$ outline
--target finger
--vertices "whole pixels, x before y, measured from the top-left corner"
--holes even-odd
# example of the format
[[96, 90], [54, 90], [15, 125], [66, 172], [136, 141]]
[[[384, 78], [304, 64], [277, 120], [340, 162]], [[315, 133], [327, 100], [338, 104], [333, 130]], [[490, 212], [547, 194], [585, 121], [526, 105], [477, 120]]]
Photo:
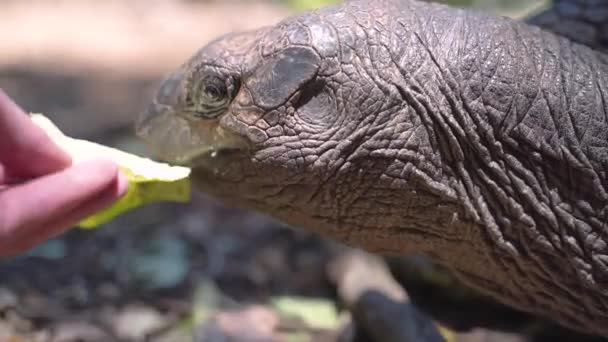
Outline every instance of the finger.
[[66, 226], [70, 227], [75, 225], [84, 219], [110, 206], [123, 196], [125, 194], [128, 187], [128, 181], [125, 175], [120, 173], [113, 185], [110, 186], [103, 192], [89, 201], [82, 204], [65, 216], [56, 221], [56, 224], [60, 226]]
[[7, 183], [8, 177], [8, 176], [6, 173], [6, 171], [3, 165], [0, 162], [0, 186]]
[[12, 241], [10, 246], [3, 248], [0, 242], [0, 255], [8, 256], [20, 254], [37, 245], [43, 242], [59, 235], [74, 226], [85, 218], [110, 206], [121, 197], [128, 185], [128, 181], [124, 175], [120, 173], [115, 182], [106, 189], [85, 203], [53, 222], [49, 222], [44, 226], [40, 226], [39, 229], [32, 229], [25, 231]]
[[71, 163], [71, 157], [53, 142], [45, 132], [31, 121], [27, 114], [0, 89], [0, 140], [0, 163], [4, 164], [8, 170], [6, 170], [11, 176], [30, 177], [42, 176], [68, 167]]
[[68, 227], [59, 227], [52, 223], [59, 222], [85, 203], [106, 199], [102, 194], [108, 190], [117, 199], [127, 190], [123, 183], [117, 186], [118, 179], [118, 168], [114, 163], [106, 161], [89, 161], [70, 168], [64, 171], [39, 178], [26, 183], [3, 190], [0, 194], [0, 237], [0, 241], [10, 241], [14, 237], [20, 238], [37, 236], [43, 238], [57, 234]]

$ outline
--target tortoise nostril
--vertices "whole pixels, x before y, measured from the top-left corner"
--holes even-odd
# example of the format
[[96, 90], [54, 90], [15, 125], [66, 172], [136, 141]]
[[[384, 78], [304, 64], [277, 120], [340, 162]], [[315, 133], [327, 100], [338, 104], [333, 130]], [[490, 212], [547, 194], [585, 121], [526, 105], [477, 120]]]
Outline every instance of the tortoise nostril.
[[178, 104], [181, 91], [182, 83], [184, 79], [184, 73], [181, 69], [176, 72], [172, 74], [166, 79], [161, 84], [156, 95], [156, 102], [160, 104], [168, 105], [169, 106]]
[[162, 83], [156, 94], [156, 98], [150, 104], [143, 113], [140, 114], [135, 123], [135, 129], [136, 135], [142, 138], [148, 135], [150, 129], [153, 124], [154, 119], [171, 113], [173, 108], [177, 108], [179, 104], [180, 95], [184, 71], [180, 69], [172, 74], [166, 79]]

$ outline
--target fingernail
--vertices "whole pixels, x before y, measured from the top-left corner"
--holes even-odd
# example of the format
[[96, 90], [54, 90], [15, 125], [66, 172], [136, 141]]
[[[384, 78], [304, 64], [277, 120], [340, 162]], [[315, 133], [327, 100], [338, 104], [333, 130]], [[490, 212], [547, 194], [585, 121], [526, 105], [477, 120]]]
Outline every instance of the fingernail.
[[113, 161], [105, 159], [95, 159], [84, 161], [75, 165], [70, 171], [75, 174], [74, 180], [84, 182], [88, 184], [98, 184], [98, 186], [105, 187], [114, 182], [118, 171], [118, 166]]
[[96, 183], [102, 189], [106, 189], [112, 194], [111, 196], [115, 198], [120, 198], [127, 192], [129, 185], [129, 181], [127, 177], [120, 169], [116, 162], [106, 158], [99, 158], [91, 160], [85, 161], [76, 165], [78, 176], [81, 181], [89, 183]]
[[128, 191], [129, 183], [128, 177], [121, 171], [119, 169], [118, 173], [117, 186], [117, 190], [118, 196], [122, 197]]

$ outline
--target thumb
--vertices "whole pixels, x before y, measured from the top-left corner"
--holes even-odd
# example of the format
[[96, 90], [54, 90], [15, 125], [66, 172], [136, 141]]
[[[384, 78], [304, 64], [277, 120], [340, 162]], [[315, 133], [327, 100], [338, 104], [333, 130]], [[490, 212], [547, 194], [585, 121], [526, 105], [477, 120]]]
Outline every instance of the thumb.
[[27, 178], [41, 176], [64, 169], [71, 164], [71, 157], [52, 141], [48, 135], [29, 118], [27, 114], [0, 89], [0, 163], [6, 166], [2, 176], [20, 177]]

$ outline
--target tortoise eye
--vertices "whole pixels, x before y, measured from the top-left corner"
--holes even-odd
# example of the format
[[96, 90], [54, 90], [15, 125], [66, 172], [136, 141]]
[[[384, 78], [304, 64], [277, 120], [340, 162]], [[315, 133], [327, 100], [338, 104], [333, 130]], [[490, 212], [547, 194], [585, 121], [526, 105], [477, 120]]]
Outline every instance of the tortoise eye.
[[189, 110], [193, 115], [198, 118], [211, 119], [215, 118], [225, 112], [231, 100], [231, 93], [229, 90], [228, 80], [224, 80], [215, 75], [209, 75], [202, 78], [190, 95], [188, 100]]
[[227, 97], [227, 88], [225, 84], [217, 82], [213, 82], [211, 83], [203, 85], [203, 90], [201, 96], [203, 97], [204, 103], [209, 105], [218, 104], [222, 104]]

